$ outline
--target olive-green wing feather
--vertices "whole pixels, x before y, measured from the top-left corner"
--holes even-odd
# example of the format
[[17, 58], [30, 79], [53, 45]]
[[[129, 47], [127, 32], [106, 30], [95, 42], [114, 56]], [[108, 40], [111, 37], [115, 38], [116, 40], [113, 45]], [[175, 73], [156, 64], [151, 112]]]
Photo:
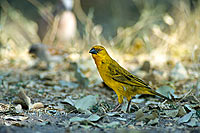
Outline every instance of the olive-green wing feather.
[[123, 68], [117, 63], [115, 61], [115, 64], [110, 64], [108, 67], [109, 71], [110, 70], [112, 77], [112, 79], [121, 83], [123, 83], [131, 86], [135, 86], [149, 88], [150, 90], [150, 87], [142, 80], [138, 78]]
[[109, 69], [112, 76], [112, 79], [121, 83], [126, 84], [132, 86], [140, 87], [144, 87], [144, 88], [148, 89], [149, 92], [155, 95], [157, 95], [170, 101], [173, 101], [167, 97], [162, 95], [158, 93], [154, 90], [147, 84], [142, 80], [138, 78], [123, 68], [116, 62], [114, 61], [113, 63], [108, 66], [108, 70]]

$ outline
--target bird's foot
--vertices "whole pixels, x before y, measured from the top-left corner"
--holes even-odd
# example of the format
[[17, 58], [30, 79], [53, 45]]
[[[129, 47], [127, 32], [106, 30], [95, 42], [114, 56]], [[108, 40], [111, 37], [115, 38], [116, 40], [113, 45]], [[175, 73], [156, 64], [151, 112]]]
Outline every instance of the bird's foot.
[[[131, 109], [133, 111], [137, 111], [139, 108], [137, 104], [135, 103], [131, 103], [133, 104], [131, 105], [130, 106], [131, 102], [129, 101], [126, 112], [129, 113], [130, 113]], [[132, 105], [132, 108], [131, 107]]]

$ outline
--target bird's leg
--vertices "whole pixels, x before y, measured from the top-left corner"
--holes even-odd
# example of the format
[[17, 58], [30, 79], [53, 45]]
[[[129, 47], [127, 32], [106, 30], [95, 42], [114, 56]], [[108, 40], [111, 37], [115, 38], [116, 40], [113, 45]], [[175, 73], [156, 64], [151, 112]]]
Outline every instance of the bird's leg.
[[116, 92], [116, 93], [118, 97], [118, 102], [119, 104], [111, 111], [113, 112], [117, 111], [121, 106], [123, 102], [123, 97], [120, 93]]
[[113, 112], [117, 111], [121, 106], [121, 104], [119, 104], [111, 111]]
[[131, 100], [129, 100], [126, 112], [129, 112], [130, 104], [131, 104]]
[[126, 112], [128, 113], [130, 111], [130, 107], [132, 98], [132, 96], [128, 96], [127, 98], [128, 104]]

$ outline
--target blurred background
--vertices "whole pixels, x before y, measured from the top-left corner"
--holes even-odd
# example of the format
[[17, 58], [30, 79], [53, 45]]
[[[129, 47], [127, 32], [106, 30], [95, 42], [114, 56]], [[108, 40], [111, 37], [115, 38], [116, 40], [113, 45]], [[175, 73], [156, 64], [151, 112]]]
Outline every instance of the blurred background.
[[26, 66], [30, 60], [30, 58], [27, 51], [31, 44], [36, 43], [42, 43], [46, 45], [50, 48], [50, 52], [54, 54], [67, 55], [71, 55], [77, 62], [82, 58], [88, 58], [91, 56], [87, 53], [93, 44], [100, 44], [105, 46], [113, 57], [114, 57], [128, 68], [129, 68], [128, 64], [133, 63], [137, 64], [142, 63], [146, 60], [151, 61], [151, 64], [157, 66], [173, 66], [178, 60], [186, 64], [193, 62], [199, 62], [200, 42], [200, 4], [199, 0], [125, 0], [42, 0], [22, 0], [18, 1], [8, 0], [1, 0], [0, 4], [0, 64], [3, 65], [7, 64], [15, 66]]

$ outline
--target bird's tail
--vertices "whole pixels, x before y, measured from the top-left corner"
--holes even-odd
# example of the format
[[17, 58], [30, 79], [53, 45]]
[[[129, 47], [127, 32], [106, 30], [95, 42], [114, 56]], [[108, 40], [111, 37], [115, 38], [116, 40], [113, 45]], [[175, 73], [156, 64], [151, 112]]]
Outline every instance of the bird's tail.
[[165, 99], [172, 102], [173, 100], [159, 93], [154, 90], [150, 89], [152, 90], [150, 92], [154, 95], [156, 95]]

